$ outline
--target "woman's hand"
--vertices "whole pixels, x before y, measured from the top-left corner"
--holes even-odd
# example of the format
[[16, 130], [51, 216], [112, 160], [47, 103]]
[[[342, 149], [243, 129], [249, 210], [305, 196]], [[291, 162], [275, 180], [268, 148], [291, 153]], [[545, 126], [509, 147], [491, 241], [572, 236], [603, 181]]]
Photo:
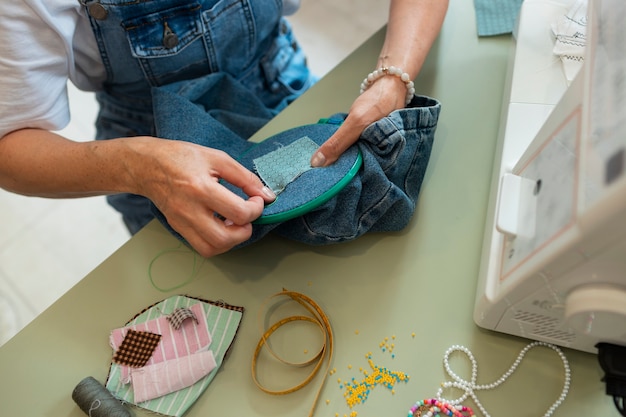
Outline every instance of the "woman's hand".
[[[142, 194], [151, 199], [167, 219], [170, 226], [183, 236], [191, 246], [203, 256], [207, 257], [222, 253], [250, 238], [252, 231], [251, 222], [261, 215], [265, 204], [274, 200], [275, 196], [271, 190], [263, 185], [260, 179], [225, 153], [220, 151], [185, 142], [163, 140], [158, 140], [152, 147], [148, 164], [143, 167], [155, 165], [150, 170], [142, 172], [143, 180], [139, 188], [144, 190]], [[219, 183], [220, 178], [242, 189], [250, 198], [246, 200], [236, 195]]]
[[[409, 74], [410, 79], [415, 79], [418, 75], [429, 51], [441, 28], [448, 6], [448, 0], [391, 0], [385, 40], [375, 69], [394, 66]], [[377, 80], [361, 95], [354, 102], [344, 123], [337, 131], [312, 157], [311, 165], [315, 167], [327, 166], [336, 161], [343, 152], [356, 142], [364, 129], [369, 125], [388, 115], [393, 111], [405, 106], [406, 86], [397, 76], [386, 75]]]
[[316, 167], [327, 166], [335, 162], [343, 152], [356, 142], [365, 128], [371, 124], [390, 114], [394, 110], [405, 107], [406, 88], [405, 84], [399, 77], [387, 75], [378, 79], [353, 102], [346, 119], [342, 125], [317, 151], [312, 157], [311, 166]]
[[[51, 132], [38, 129], [23, 129], [11, 133], [0, 139], [0, 187], [22, 194], [46, 197], [67, 198], [126, 192], [145, 196], [154, 202], [174, 229], [182, 235], [202, 256], [209, 257], [226, 251], [248, 239], [252, 232], [251, 222], [261, 215], [264, 205], [276, 199], [274, 193], [262, 184], [260, 179], [225, 153], [188, 142], [161, 139], [152, 137], [138, 137], [86, 142], [74, 142]], [[240, 188], [250, 197], [246, 200], [234, 194], [219, 183], [220, 178]]]

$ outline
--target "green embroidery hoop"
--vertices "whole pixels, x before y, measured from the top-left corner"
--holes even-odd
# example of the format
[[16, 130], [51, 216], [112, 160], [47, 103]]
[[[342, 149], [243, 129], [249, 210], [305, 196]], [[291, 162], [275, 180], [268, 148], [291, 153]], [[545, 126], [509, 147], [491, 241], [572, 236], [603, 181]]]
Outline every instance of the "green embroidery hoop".
[[[352, 166], [341, 180], [336, 183], [330, 188], [315, 198], [304, 204], [286, 211], [274, 214], [270, 214], [266, 215], [262, 214], [253, 224], [270, 224], [284, 222], [305, 214], [319, 207], [338, 194], [355, 177], [363, 163], [362, 155], [359, 149], [356, 160]], [[268, 205], [269, 206], [274, 204], [282, 197], [280, 194], [275, 202]]]
[[[363, 164], [363, 157], [358, 147], [354, 144], [330, 167], [316, 168], [306, 171], [286, 186], [285, 190], [278, 195], [275, 201], [265, 206], [263, 213], [252, 224], [263, 225], [281, 223], [309, 213], [339, 194], [354, 178], [358, 173]], [[270, 152], [278, 146], [285, 146], [305, 136], [311, 138], [318, 146], [325, 142], [341, 125], [344, 119], [330, 118], [321, 120], [314, 124], [305, 125], [286, 130], [270, 137], [254, 145], [239, 157], [238, 161], [253, 172], [253, 160]], [[227, 183], [223, 183], [226, 187], [243, 198], [247, 198], [243, 191]], [[310, 195], [304, 195], [303, 189], [310, 191]]]

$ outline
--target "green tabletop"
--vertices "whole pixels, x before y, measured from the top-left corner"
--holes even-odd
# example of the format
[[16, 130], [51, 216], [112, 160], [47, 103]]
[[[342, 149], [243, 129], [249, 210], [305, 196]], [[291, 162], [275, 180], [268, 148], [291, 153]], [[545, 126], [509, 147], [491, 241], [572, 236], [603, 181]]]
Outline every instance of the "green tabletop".
[[[243, 306], [247, 309], [231, 352], [210, 387], [190, 410], [188, 416], [307, 416], [323, 374], [299, 392], [284, 396], [271, 396], [255, 387], [250, 372], [252, 356], [259, 336], [259, 311], [266, 298], [285, 288], [303, 293], [318, 302], [331, 320], [335, 338], [334, 372], [325, 383], [315, 416], [345, 416], [356, 410], [359, 417], [404, 416], [416, 400], [434, 396], [442, 381], [448, 380], [442, 362], [445, 350], [458, 343], [472, 350], [478, 362], [478, 383], [491, 383], [506, 371], [528, 340], [482, 330], [473, 323], [472, 316], [490, 182], [508, 60], [512, 44], [511, 37], [477, 38], [471, 1], [452, 0], [444, 28], [416, 83], [417, 92], [441, 100], [442, 110], [433, 150], [414, 219], [402, 233], [371, 234], [349, 243], [325, 247], [309, 247], [269, 236], [253, 246], [203, 261], [189, 252], [167, 252], [180, 244], [158, 223], [152, 222], [0, 349], [0, 408], [5, 416], [84, 416], [70, 397], [75, 384], [88, 375], [104, 383], [112, 355], [108, 342], [109, 331], [120, 326], [145, 307], [174, 294], [187, 294]], [[254, 136], [256, 141], [290, 127], [311, 122], [348, 109], [359, 90], [360, 81], [375, 66], [385, 29], [373, 36], [301, 98]], [[562, 391], [563, 368], [558, 357], [550, 349], [534, 349], [509, 380], [494, 390], [479, 392], [480, 399], [492, 416], [541, 416]], [[595, 355], [564, 349], [573, 373], [569, 396], [554, 415], [618, 415], [606, 394]], [[393, 392], [383, 387], [374, 388], [366, 402], [348, 409], [339, 380], [362, 379], [360, 368], [369, 369], [366, 357], [370, 353], [375, 364], [406, 373], [411, 380], [396, 385]], [[275, 345], [296, 360], [301, 360], [320, 343], [305, 330], [294, 326], [277, 335]], [[303, 375], [301, 370], [284, 370], [267, 359], [260, 364], [261, 375], [271, 386], [286, 387]], [[452, 358], [453, 367], [469, 379], [469, 366], [461, 354]], [[170, 291], [159, 291], [150, 281], [161, 288], [185, 285]], [[307, 335], [292, 340], [289, 333]], [[150, 415], [137, 410], [136, 415]]]

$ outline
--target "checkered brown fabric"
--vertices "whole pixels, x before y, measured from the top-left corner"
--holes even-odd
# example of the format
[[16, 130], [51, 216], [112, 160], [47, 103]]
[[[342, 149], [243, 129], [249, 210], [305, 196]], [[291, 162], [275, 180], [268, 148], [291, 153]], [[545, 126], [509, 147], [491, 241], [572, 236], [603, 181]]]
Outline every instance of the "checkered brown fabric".
[[145, 365], [152, 355], [161, 339], [161, 335], [156, 333], [141, 331], [129, 330], [127, 334], [118, 349], [115, 353], [113, 358], [113, 362], [132, 367], [141, 367]]
[[193, 311], [188, 308], [177, 308], [166, 318], [170, 323], [174, 329], [179, 330], [185, 320], [190, 318], [194, 320], [198, 325], [198, 321]]

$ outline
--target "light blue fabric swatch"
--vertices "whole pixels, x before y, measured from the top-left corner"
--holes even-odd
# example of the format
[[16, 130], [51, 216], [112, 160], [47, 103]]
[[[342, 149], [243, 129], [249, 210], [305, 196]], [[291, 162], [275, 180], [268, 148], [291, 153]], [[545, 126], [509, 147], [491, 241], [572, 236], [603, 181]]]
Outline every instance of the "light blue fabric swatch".
[[474, 0], [478, 36], [493, 36], [511, 33], [513, 31], [523, 0]]
[[313, 154], [319, 147], [313, 140], [305, 136], [286, 146], [282, 146], [271, 152], [258, 158], [254, 159], [255, 170], [267, 186], [277, 195], [284, 190], [287, 185], [293, 181], [303, 173], [311, 169], [310, 161]]

